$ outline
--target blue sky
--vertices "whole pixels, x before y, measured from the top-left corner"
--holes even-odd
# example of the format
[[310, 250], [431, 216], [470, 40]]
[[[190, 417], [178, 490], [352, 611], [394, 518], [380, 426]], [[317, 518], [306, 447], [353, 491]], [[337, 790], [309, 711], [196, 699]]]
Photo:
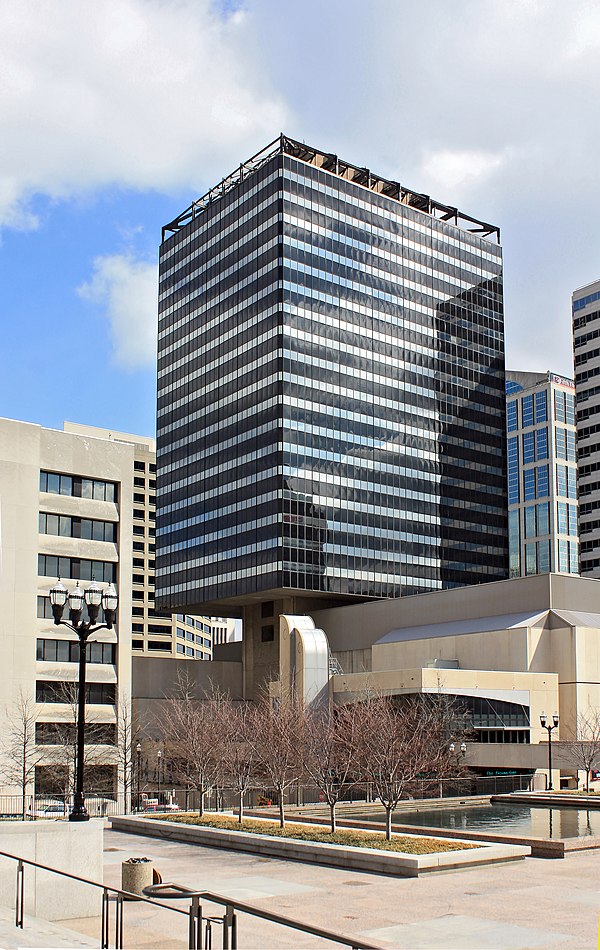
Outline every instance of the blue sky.
[[599, 126], [595, 114], [600, 76], [600, 10], [594, 2], [542, 0], [373, 0], [367, 5], [351, 0], [289, 2], [253, 0], [216, 6], [207, 0], [98, 0], [92, 5], [73, 0], [22, 0], [0, 8], [0, 315], [0, 415], [59, 427], [64, 419], [153, 435], [156, 264], [161, 225], [282, 130], [501, 226], [505, 256], [507, 364], [512, 368], [571, 373], [570, 294], [574, 288], [600, 276]]

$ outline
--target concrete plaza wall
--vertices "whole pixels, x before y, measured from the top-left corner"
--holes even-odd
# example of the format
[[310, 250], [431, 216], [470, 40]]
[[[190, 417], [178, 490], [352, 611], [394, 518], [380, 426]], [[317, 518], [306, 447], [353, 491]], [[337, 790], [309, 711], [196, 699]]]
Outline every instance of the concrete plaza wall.
[[[88, 822], [76, 823], [49, 820], [31, 821], [5, 821], [0, 823], [0, 850], [60, 870], [102, 883], [103, 867], [103, 819], [92, 819]], [[25, 865], [24, 878], [25, 913], [46, 920], [54, 920], [98, 916], [101, 910], [101, 889]], [[14, 908], [15, 904], [17, 863], [13, 860], [0, 856], [0, 906]]]

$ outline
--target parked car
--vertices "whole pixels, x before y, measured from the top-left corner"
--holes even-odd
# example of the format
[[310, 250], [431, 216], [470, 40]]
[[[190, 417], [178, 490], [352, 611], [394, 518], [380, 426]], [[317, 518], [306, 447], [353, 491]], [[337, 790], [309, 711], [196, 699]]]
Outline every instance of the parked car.
[[162, 804], [154, 803], [152, 804], [146, 804], [143, 809], [143, 813], [158, 813], [177, 812], [182, 810], [179, 805], [175, 803]]
[[37, 801], [28, 809], [27, 813], [28, 817], [39, 818], [55, 818], [53, 819], [63, 818], [68, 816], [69, 806], [63, 802], [56, 800], [44, 800]]

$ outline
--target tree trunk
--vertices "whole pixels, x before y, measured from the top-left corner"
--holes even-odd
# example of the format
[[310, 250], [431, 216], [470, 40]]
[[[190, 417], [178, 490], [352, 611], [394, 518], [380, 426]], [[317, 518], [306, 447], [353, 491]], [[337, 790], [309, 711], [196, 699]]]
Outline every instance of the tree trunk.
[[586, 792], [590, 793], [589, 792], [590, 771], [590, 769], [586, 769]]
[[284, 792], [282, 788], [278, 789], [279, 805], [279, 820], [280, 828], [284, 829], [285, 825], [284, 802]]
[[200, 792], [199, 815], [202, 818], [204, 814], [205, 794], [205, 789], [202, 785]]
[[330, 803], [330, 818], [331, 834], [334, 835], [337, 829], [336, 826], [336, 801]]
[[386, 805], [386, 840], [391, 841], [392, 835], [392, 809]]
[[238, 819], [239, 823], [242, 823], [243, 817], [243, 804], [244, 792], [240, 790], [239, 795], [239, 814]]

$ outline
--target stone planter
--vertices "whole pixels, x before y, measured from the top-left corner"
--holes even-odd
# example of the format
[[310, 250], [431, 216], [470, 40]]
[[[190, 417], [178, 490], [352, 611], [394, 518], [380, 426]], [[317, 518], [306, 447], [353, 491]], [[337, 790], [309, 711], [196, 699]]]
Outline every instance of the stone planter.
[[121, 889], [128, 892], [139, 896], [143, 896], [143, 889], [153, 883], [153, 877], [154, 867], [153, 862], [147, 859], [134, 859], [122, 863], [122, 868]]

